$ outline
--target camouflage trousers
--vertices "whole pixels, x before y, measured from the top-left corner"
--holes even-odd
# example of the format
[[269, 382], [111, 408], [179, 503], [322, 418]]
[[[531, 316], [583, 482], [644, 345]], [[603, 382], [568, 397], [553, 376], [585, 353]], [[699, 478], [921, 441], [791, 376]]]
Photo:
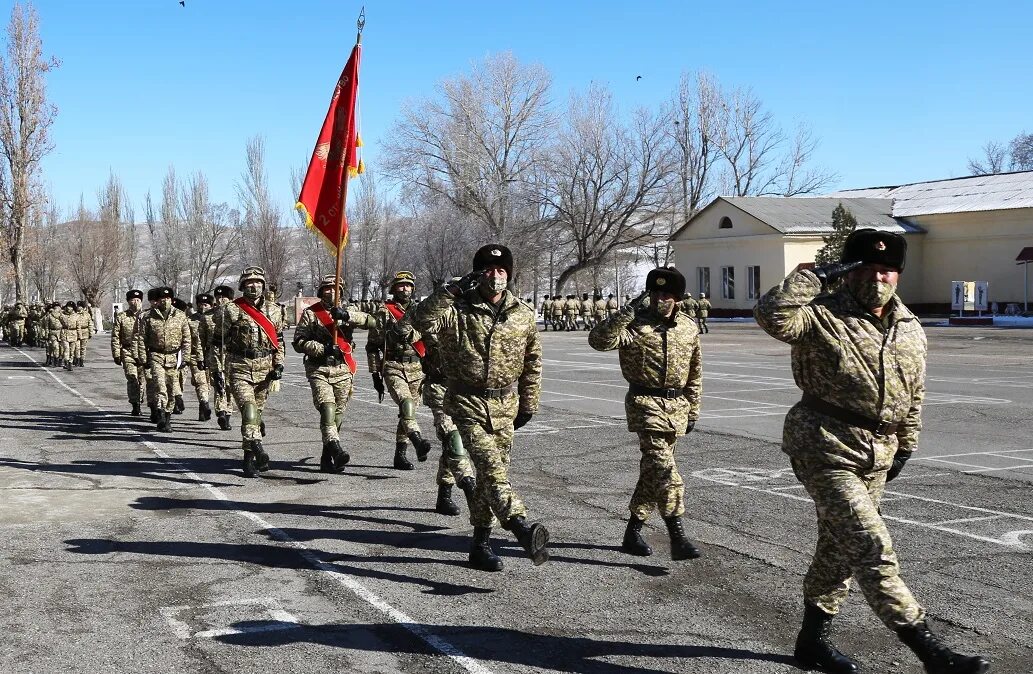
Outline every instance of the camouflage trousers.
[[25, 334], [25, 324], [23, 320], [10, 323], [8, 331], [8, 341], [12, 344], [19, 344], [23, 342]]
[[[255, 440], [261, 440], [261, 418], [269, 393], [269, 383], [265, 378], [273, 370], [273, 359], [271, 355], [261, 358], [252, 359], [242, 358], [229, 358], [226, 363], [227, 386], [230, 390], [237, 406], [242, 412], [241, 433], [244, 443]], [[257, 413], [255, 417], [249, 418], [245, 413], [245, 406], [254, 406]]]
[[511, 485], [508, 475], [513, 435], [512, 417], [503, 423], [495, 416], [491, 429], [479, 423], [468, 425], [457, 419], [456, 422], [466, 449], [476, 471], [476, 487], [470, 513], [470, 521], [473, 526], [492, 527], [513, 517], [526, 515], [526, 508]]
[[48, 336], [46, 347], [47, 345], [46, 351], [47, 355], [56, 360], [60, 360], [62, 351], [62, 343], [57, 335], [52, 334]]
[[674, 453], [677, 436], [674, 432], [665, 433], [650, 431], [638, 431], [641, 454], [639, 477], [629, 505], [632, 515], [645, 522], [656, 508], [662, 517], [680, 516], [684, 514], [684, 482], [677, 469]]
[[80, 355], [80, 344], [77, 338], [73, 340], [66, 340], [62, 341], [61, 358], [66, 361], [73, 361], [78, 359]]
[[214, 406], [216, 413], [220, 412], [224, 412], [228, 414], [232, 413], [231, 393], [228, 387], [222, 391], [215, 390], [214, 397]]
[[700, 332], [710, 332], [707, 324], [707, 317], [701, 316], [697, 318], [697, 322]]
[[209, 374], [207, 370], [203, 370], [192, 364], [190, 365], [191, 381], [194, 388], [198, 403], [207, 402], [210, 396], [210, 391], [211, 387]]
[[812, 464], [794, 457], [792, 464], [794, 472], [815, 503], [818, 528], [818, 539], [813, 559], [804, 579], [804, 600], [830, 614], [836, 614], [848, 596], [851, 577], [855, 577], [862, 592], [879, 619], [890, 629], [911, 625], [923, 619], [926, 613], [899, 576], [899, 566], [888, 530], [878, 508], [885, 488], [886, 471], [878, 471], [863, 475], [847, 470]]
[[404, 400], [411, 399], [415, 405], [420, 395], [420, 388], [425, 377], [420, 363], [401, 363], [394, 361], [386, 361], [383, 370], [384, 385], [394, 403], [399, 406], [399, 419], [396, 429], [396, 443], [407, 442], [409, 432], [422, 432], [415, 418], [408, 420], [402, 417], [401, 405]]
[[173, 412], [176, 397], [181, 396], [182, 392], [177, 354], [164, 354], [149, 352], [150, 369], [155, 395], [154, 401], [158, 409], [169, 413]]
[[87, 350], [88, 338], [81, 338], [79, 341], [79, 359], [84, 360]]
[[436, 434], [443, 445], [443, 450], [439, 459], [436, 481], [438, 485], [446, 486], [453, 485], [464, 478], [474, 474], [473, 467], [467, 455], [458, 458], [452, 457], [448, 450], [447, 438], [452, 431], [458, 430], [452, 419], [443, 409], [445, 392], [447, 388], [443, 382], [433, 381], [428, 377], [424, 382], [423, 393], [423, 402], [432, 412]]
[[143, 370], [144, 368], [137, 364], [133, 358], [122, 355], [122, 366], [126, 381], [128, 401], [132, 404], [138, 404], [142, 403], [144, 396], [145, 378]]
[[324, 405], [333, 405], [335, 410], [333, 421], [321, 418], [320, 423], [320, 430], [323, 443], [340, 440], [339, 432], [346, 408], [353, 395], [353, 376], [346, 364], [332, 365], [326, 365], [318, 367], [306, 366], [306, 374], [311, 390], [314, 407], [318, 410]]

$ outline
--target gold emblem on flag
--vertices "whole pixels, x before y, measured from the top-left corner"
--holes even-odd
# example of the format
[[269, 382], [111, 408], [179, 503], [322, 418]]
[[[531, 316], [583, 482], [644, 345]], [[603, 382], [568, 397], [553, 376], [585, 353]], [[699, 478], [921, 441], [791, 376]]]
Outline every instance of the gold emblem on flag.
[[886, 249], [886, 243], [880, 240], [875, 243], [875, 249], [881, 251], [887, 250]]
[[330, 143], [321, 143], [317, 145], [315, 152], [316, 157], [321, 161], [326, 162], [328, 158], [330, 150]]

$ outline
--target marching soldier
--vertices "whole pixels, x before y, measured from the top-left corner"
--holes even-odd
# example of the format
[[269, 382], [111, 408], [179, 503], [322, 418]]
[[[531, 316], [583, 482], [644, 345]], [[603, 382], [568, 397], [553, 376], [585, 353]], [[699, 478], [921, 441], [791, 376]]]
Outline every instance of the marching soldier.
[[85, 363], [85, 357], [89, 340], [93, 335], [93, 328], [92, 313], [89, 304], [84, 300], [80, 300], [77, 305], [78, 326], [79, 350], [78, 367], [84, 367]]
[[353, 329], [358, 328], [369, 329], [377, 324], [373, 317], [355, 309], [346, 309], [334, 305], [334, 297], [340, 297], [341, 289], [339, 284], [335, 295], [335, 275], [329, 275], [322, 280], [317, 291], [320, 301], [306, 308], [300, 318], [292, 344], [295, 351], [304, 355], [305, 372], [312, 392], [313, 402], [320, 415], [320, 430], [323, 444], [320, 465], [321, 472], [341, 473], [351, 457], [341, 446], [339, 433], [346, 407], [352, 396], [357, 365], [353, 355]]
[[396, 430], [396, 445], [393, 463], [395, 469], [412, 470], [414, 465], [406, 458], [407, 439], [412, 442], [418, 461], [425, 461], [431, 449], [431, 443], [423, 438], [416, 417], [416, 402], [424, 377], [421, 362], [425, 349], [418, 332], [412, 329], [412, 324], [400, 321], [410, 307], [415, 289], [414, 275], [407, 271], [400, 271], [394, 276], [389, 289], [392, 299], [384, 303], [375, 313], [376, 326], [370, 330], [366, 348], [369, 367], [373, 377], [374, 387], [381, 399], [386, 389], [399, 409], [399, 419]]
[[264, 299], [265, 273], [261, 267], [249, 266], [242, 271], [238, 288], [244, 295], [222, 306], [214, 313], [211, 339], [212, 355], [209, 360], [216, 389], [228, 387], [242, 415], [241, 427], [244, 477], [252, 478], [269, 469], [269, 455], [265, 452], [261, 441], [264, 425], [262, 414], [271, 387], [282, 378], [285, 349], [283, 338], [283, 314], [279, 306]]
[[692, 296], [691, 292], [686, 292], [680, 303], [680, 310], [684, 313], [696, 323], [698, 308], [698, 303]]
[[[621, 548], [632, 555], [649, 556], [653, 551], [641, 534], [642, 527], [654, 509], [658, 509], [670, 535], [672, 560], [699, 558], [700, 552], [685, 535], [682, 519], [684, 512], [684, 483], [678, 471], [674, 455], [677, 438], [691, 432], [698, 418], [702, 392], [702, 360], [697, 328], [694, 322], [681, 314], [677, 308], [685, 283], [684, 277], [674, 268], [656, 268], [647, 275], [645, 291], [639, 300], [625, 307], [590, 333], [589, 344], [598, 351], [618, 349], [622, 373], [630, 385], [625, 404], [629, 432], [637, 433], [642, 454], [639, 478], [629, 506], [631, 513]], [[642, 306], [647, 295], [650, 299], [648, 308]]]
[[11, 346], [16, 347], [20, 347], [24, 343], [25, 333], [25, 325], [28, 314], [27, 310], [23, 303], [19, 301], [14, 306], [8, 314], [9, 320], [8, 324], [9, 336], [8, 340]]
[[171, 416], [175, 408], [176, 400], [182, 396], [180, 369], [185, 366], [190, 353], [191, 339], [190, 328], [186, 314], [172, 305], [174, 290], [170, 287], [161, 287], [155, 292], [156, 306], [141, 317], [138, 332], [136, 357], [151, 373], [155, 396], [155, 402], [159, 415], [157, 430], [164, 432], [171, 432]]
[[114, 362], [122, 366], [127, 385], [127, 396], [131, 406], [132, 416], [141, 416], [141, 403], [144, 397], [145, 380], [143, 375], [144, 363], [136, 361], [135, 337], [137, 333], [137, 322], [140, 316], [143, 296], [142, 291], [135, 289], [126, 292], [127, 309], [116, 315], [113, 322], [111, 333], [111, 351]]
[[709, 333], [709, 329], [707, 323], [709, 312], [712, 306], [705, 293], [700, 293], [700, 298], [697, 304], [698, 326], [701, 333]]
[[[186, 351], [181, 354], [181, 362], [178, 368], [179, 394], [175, 396], [173, 407], [173, 414], [180, 415], [185, 411], [185, 407], [184, 394], [185, 390], [184, 379], [184, 369], [191, 365], [191, 358], [193, 350], [193, 333], [191, 330], [191, 346], [189, 351]], [[172, 306], [183, 313], [187, 318], [188, 328], [190, 324], [189, 318], [191, 313], [190, 305], [178, 297], [172, 298]]]
[[52, 366], [58, 366], [62, 365], [62, 340], [61, 333], [62, 329], [61, 314], [61, 304], [54, 302], [49, 305], [47, 313], [45, 317], [45, 324], [47, 332], [47, 365]]
[[564, 303], [564, 326], [566, 331], [573, 331], [577, 329], [577, 315], [579, 308], [579, 303], [573, 294], [568, 294]]
[[[157, 393], [151, 368], [146, 365], [145, 359], [139, 361], [144, 371], [144, 388], [146, 400], [150, 413], [150, 423], [160, 423], [162, 415], [157, 404]], [[142, 338], [142, 331], [143, 321], [156, 306], [158, 299], [159, 288], [150, 288], [146, 294], [146, 298], [148, 302], [148, 307], [140, 312], [137, 322], [137, 353], [141, 352], [142, 348], [139, 343]]]
[[475, 497], [471, 505], [470, 519], [475, 528], [469, 560], [473, 568], [499, 572], [504, 564], [490, 546], [491, 529], [499, 521], [514, 534], [536, 566], [548, 560], [548, 531], [541, 523], [528, 523], [524, 504], [511, 485], [508, 474], [513, 433], [527, 423], [537, 411], [541, 381], [542, 351], [533, 311], [506, 289], [513, 267], [512, 253], [504, 246], [492, 244], [480, 248], [473, 258], [473, 272], [433, 293], [416, 308], [413, 323], [418, 331], [436, 334], [440, 344], [443, 367], [448, 386], [444, 399], [444, 411], [453, 419], [476, 470]]
[[73, 370], [73, 363], [77, 362], [80, 343], [79, 339], [78, 318], [75, 312], [76, 306], [74, 301], [69, 300], [65, 305], [60, 317], [61, 323], [62, 356], [63, 368], [69, 371]]
[[552, 313], [553, 301], [551, 296], [546, 295], [541, 307], [540, 311], [543, 321], [543, 331], [547, 331], [552, 322]]
[[[925, 611], [902, 580], [890, 535], [879, 509], [886, 483], [897, 476], [917, 446], [925, 388], [927, 341], [920, 322], [895, 294], [899, 275], [904, 271], [907, 245], [902, 235], [860, 228], [847, 237], [839, 263], [793, 273], [761, 298], [754, 311], [758, 324], [773, 337], [792, 345], [793, 375], [804, 396], [786, 415], [782, 450], [789, 455], [793, 471], [816, 505], [818, 538], [813, 560], [803, 582], [804, 618], [794, 651], [800, 666], [836, 673], [859, 672], [857, 663], [837, 650], [829, 639], [832, 620], [848, 596], [851, 577], [856, 579], [876, 616], [913, 650], [930, 674], [970, 674], [986, 671], [989, 665], [983, 658], [956, 654], [928, 630]], [[834, 287], [830, 283], [841, 277], [845, 282]]]
[[563, 316], [565, 311], [565, 302], [562, 296], [557, 294], [553, 296], [553, 301], [552, 322], [554, 331], [565, 330], [566, 326]]
[[[225, 379], [218, 381], [213, 381], [212, 373], [217, 369], [211, 360], [216, 353], [212, 346], [214, 327], [214, 314], [233, 300], [235, 292], [231, 286], [221, 285], [213, 289], [214, 306], [202, 312], [198, 325], [198, 331], [201, 350], [209, 381], [213, 384], [214, 392], [214, 403], [218, 426], [221, 430], [228, 431], [231, 427], [230, 417], [232, 409], [231, 402], [231, 396], [225, 385]], [[224, 366], [218, 370], [224, 371]]]
[[594, 312], [594, 325], [600, 324], [606, 317], [606, 300], [603, 299], [601, 294], [597, 293], [594, 296], [593, 310]]
[[582, 320], [584, 330], [589, 330], [593, 325], [594, 305], [593, 301], [589, 299], [589, 293], [583, 293], [581, 302], [580, 303], [580, 313]]
[[607, 298], [605, 308], [606, 306], [606, 313], [607, 317], [610, 317], [617, 313], [618, 309], [619, 309], [617, 300], [611, 292]]
[[194, 388], [198, 403], [198, 421], [207, 421], [211, 419], [212, 411], [209, 401], [210, 393], [210, 380], [205, 353], [206, 346], [202, 339], [202, 331], [201, 326], [207, 312], [211, 310], [214, 303], [212, 295], [205, 293], [195, 295], [195, 304], [196, 312], [188, 315], [188, 319], [191, 332], [191, 345], [190, 356], [188, 360], [191, 376], [191, 382]]

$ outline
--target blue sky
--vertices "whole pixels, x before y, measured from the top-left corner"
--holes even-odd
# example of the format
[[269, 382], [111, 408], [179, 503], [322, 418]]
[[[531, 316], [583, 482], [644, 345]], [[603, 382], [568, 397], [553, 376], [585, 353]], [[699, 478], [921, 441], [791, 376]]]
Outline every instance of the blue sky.
[[[806, 121], [821, 140], [817, 161], [840, 174], [839, 188], [892, 184], [964, 175], [966, 161], [989, 139], [1006, 140], [1023, 130], [1033, 131], [1033, 52], [1028, 48], [1033, 2], [783, 2], [779, 3], [611, 2], [413, 2], [368, 0], [360, 87], [366, 164], [376, 171], [378, 149], [405, 99], [433, 94], [437, 83], [493, 52], [512, 51], [521, 61], [542, 63], [554, 76], [554, 99], [561, 104], [569, 92], [597, 81], [609, 84], [623, 110], [657, 105], [672, 94], [681, 72], [706, 69], [727, 86], [751, 86], [784, 127]], [[171, 163], [182, 177], [199, 169], [207, 174], [215, 200], [235, 202], [235, 185], [244, 166], [244, 142], [255, 133], [265, 136], [273, 193], [291, 208], [290, 168], [306, 163], [335, 82], [353, 43], [359, 1], [187, 0], [184, 8], [175, 0], [36, 0], [45, 50], [63, 61], [49, 80], [49, 95], [60, 111], [53, 130], [55, 151], [45, 162], [45, 177], [61, 207], [70, 209], [84, 193], [89, 204], [111, 169], [120, 176], [141, 214], [146, 192], [159, 196], [161, 179]], [[12, 2], [0, 1], [5, 25]]]

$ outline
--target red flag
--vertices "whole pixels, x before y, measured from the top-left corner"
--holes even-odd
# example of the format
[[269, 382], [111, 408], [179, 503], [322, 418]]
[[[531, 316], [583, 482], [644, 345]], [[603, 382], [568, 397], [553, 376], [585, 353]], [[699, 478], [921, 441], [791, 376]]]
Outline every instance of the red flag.
[[347, 179], [363, 172], [364, 167], [356, 149], [361, 146], [358, 130], [356, 105], [361, 44], [356, 44], [346, 64], [335, 89], [309, 164], [296, 207], [305, 214], [306, 224], [320, 234], [331, 248], [336, 251], [346, 245], [348, 236], [346, 220], [338, 238], [342, 220], [341, 209], [345, 207], [341, 197]]

